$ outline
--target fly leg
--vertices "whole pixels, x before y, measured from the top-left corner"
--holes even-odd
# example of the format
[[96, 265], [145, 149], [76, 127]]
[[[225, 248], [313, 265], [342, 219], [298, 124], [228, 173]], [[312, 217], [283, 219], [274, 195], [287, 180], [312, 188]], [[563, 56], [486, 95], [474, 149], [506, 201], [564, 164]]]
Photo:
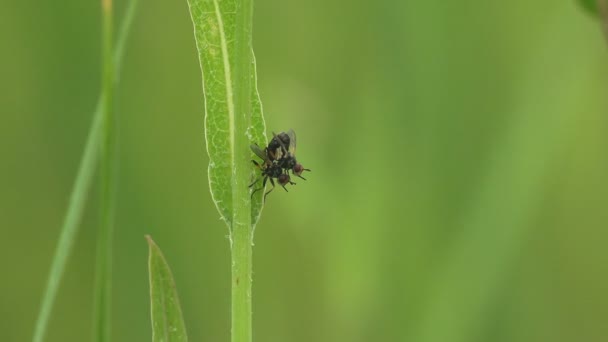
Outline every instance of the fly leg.
[[[251, 194], [251, 198], [253, 198], [253, 195], [258, 191], [264, 189], [268, 178], [268, 176], [264, 176], [263, 185], [262, 187], [255, 189], [254, 190]], [[259, 178], [253, 183], [248, 187], [252, 187], [259, 179]], [[272, 182], [272, 179], [271, 180]]]
[[284, 184], [280, 183], [280, 184], [287, 193], [288, 191], [285, 185], [289, 184], [294, 185], [296, 185], [296, 183], [290, 180], [289, 177], [289, 172], [286, 170], [284, 170], [284, 174], [287, 175], [287, 182], [289, 182]]
[[[257, 177], [249, 186], [249, 188], [253, 187], [259, 180], [261, 178]], [[253, 164], [258, 168], [261, 170], [261, 166], [254, 160], [252, 160]], [[255, 193], [256, 192], [262, 188], [258, 188], [260, 189], [254, 189], [254, 190], [251, 194], [251, 198], [253, 198], [253, 196]]]
[[265, 202], [267, 195], [274, 190], [275, 186], [274, 180], [272, 178], [266, 177], [264, 181], [264, 186], [265, 184], [267, 179], [270, 179], [271, 185], [272, 183], [272, 188], [267, 192], [265, 193], [264, 198], [264, 202]]
[[[259, 169], [262, 170], [262, 168], [260, 164], [254, 160], [252, 160], [253, 164]], [[250, 187], [251, 187], [256, 183], [258, 182], [260, 178], [259, 177], [255, 179], [249, 186]]]

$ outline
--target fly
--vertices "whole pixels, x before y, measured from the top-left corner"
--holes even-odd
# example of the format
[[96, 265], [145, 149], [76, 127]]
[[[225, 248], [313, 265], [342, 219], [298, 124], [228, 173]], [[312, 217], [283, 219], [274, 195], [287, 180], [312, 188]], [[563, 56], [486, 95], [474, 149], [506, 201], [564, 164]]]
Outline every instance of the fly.
[[287, 133], [283, 132], [279, 133], [278, 135], [273, 133], [273, 137], [266, 150], [268, 158], [272, 160], [276, 160], [280, 167], [287, 170], [291, 170], [293, 174], [305, 180], [306, 179], [300, 175], [305, 171], [312, 171], [303, 167], [296, 159], [296, 135], [294, 130], [290, 129]]
[[[270, 159], [265, 151], [263, 151], [256, 143], [249, 146], [253, 152], [264, 161], [261, 164], [252, 159], [253, 164], [262, 171], [263, 183], [262, 187], [256, 189], [252, 192], [251, 196], [260, 190], [264, 189], [268, 179], [272, 185], [272, 189], [265, 193], [264, 198], [264, 202], [266, 197], [275, 187], [274, 179], [276, 178], [279, 184], [283, 187], [285, 191], [289, 191], [284, 187], [288, 184], [297, 184], [290, 180], [290, 177], [287, 171], [280, 166], [277, 162]], [[253, 187], [259, 179], [258, 177], [249, 187]]]
[[[287, 132], [281, 132], [278, 134], [273, 133], [273, 137], [266, 148], [262, 150], [257, 144], [250, 145], [251, 150], [259, 157], [263, 160], [262, 164], [252, 160], [255, 166], [261, 170], [263, 179], [263, 183], [262, 187], [254, 190], [251, 195], [264, 188], [269, 179], [272, 185], [272, 189], [265, 193], [264, 198], [274, 189], [275, 185], [274, 179], [277, 179], [278, 183], [287, 191], [286, 185], [289, 184], [295, 185], [296, 183], [291, 181], [289, 170], [296, 176], [305, 180], [301, 175], [304, 171], [312, 171], [309, 169], [305, 169], [296, 159], [295, 153], [296, 151], [296, 135], [292, 129]], [[251, 188], [259, 179], [259, 178], [250, 185]]]

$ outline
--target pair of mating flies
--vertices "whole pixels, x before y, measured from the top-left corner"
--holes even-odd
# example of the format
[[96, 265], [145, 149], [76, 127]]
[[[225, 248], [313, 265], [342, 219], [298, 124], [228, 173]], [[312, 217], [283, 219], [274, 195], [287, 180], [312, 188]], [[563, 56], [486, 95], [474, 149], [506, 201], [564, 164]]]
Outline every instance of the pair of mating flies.
[[[287, 191], [286, 184], [297, 184], [292, 182], [289, 173], [290, 169], [294, 175], [305, 180], [301, 175], [304, 171], [312, 171], [309, 169], [305, 169], [301, 164], [297, 162], [295, 155], [296, 145], [296, 138], [294, 130], [290, 130], [286, 133], [282, 132], [277, 135], [273, 131], [273, 137], [266, 148], [262, 149], [256, 144], [250, 145], [252, 151], [263, 160], [262, 165], [254, 160], [251, 161], [261, 170], [261, 177], [263, 177], [263, 186], [253, 191], [251, 197], [256, 192], [264, 188], [268, 179], [273, 186], [264, 196], [264, 200], [269, 193], [274, 190], [275, 184], [274, 179], [276, 178], [279, 184]], [[260, 179], [258, 178], [249, 186], [252, 187]]]

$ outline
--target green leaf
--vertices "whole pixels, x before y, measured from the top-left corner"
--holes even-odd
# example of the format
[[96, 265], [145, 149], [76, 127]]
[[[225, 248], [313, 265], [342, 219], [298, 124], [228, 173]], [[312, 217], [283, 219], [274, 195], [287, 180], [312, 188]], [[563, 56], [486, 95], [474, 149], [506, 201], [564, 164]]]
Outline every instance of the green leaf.
[[97, 243], [97, 254], [95, 266], [94, 319], [94, 342], [111, 342], [111, 313], [112, 253], [114, 225], [115, 191], [116, 182], [115, 177], [116, 154], [115, 147], [116, 139], [114, 101], [115, 84], [114, 80], [115, 68], [113, 57], [114, 44], [113, 39], [113, 9], [112, 0], [102, 0], [102, 42], [101, 57], [103, 63], [102, 72], [102, 79], [103, 123], [100, 150], [100, 190], [99, 223]]
[[[247, 168], [249, 184], [259, 176], [259, 171], [251, 164], [251, 159], [257, 158], [249, 149], [250, 144], [266, 145], [267, 141], [261, 103], [256, 85], [255, 59], [252, 51], [248, 57], [252, 66], [243, 72], [250, 74], [250, 94], [243, 98], [252, 103], [239, 106], [239, 87], [243, 85], [243, 78], [238, 75], [240, 59], [236, 57], [237, 44], [246, 44], [247, 51], [251, 49], [250, 41], [237, 30], [237, 10], [247, 7], [243, 3], [233, 0], [188, 0], [190, 11], [194, 27], [196, 43], [203, 77], [203, 88], [205, 100], [205, 133], [207, 149], [210, 161], [208, 171], [211, 194], [221, 216], [231, 228], [233, 223], [235, 198], [233, 186], [248, 187], [238, 176], [238, 169]], [[263, 204], [263, 191], [257, 191], [251, 200], [251, 223], [254, 227], [259, 219]], [[238, 108], [248, 108], [252, 113], [240, 113]], [[259, 182], [253, 188], [261, 187]]]
[[149, 270], [151, 313], [153, 340], [155, 342], [179, 342], [188, 340], [181, 309], [175, 284], [171, 271], [161, 251], [150, 236], [146, 236], [149, 246]]
[[[210, 162], [208, 171], [211, 194], [222, 217], [229, 226], [232, 256], [232, 314], [231, 341], [236, 342], [252, 342], [252, 326], [251, 291], [253, 230], [262, 210], [264, 191], [257, 191], [252, 199], [250, 192], [259, 187], [259, 172], [250, 161], [255, 157], [250, 148], [251, 143], [266, 146], [265, 127], [260, 99], [256, 87], [255, 59], [252, 50], [252, 32], [253, 0], [189, 0], [189, 4], [203, 78], [203, 90], [205, 98], [205, 134]], [[250, 184], [257, 176], [258, 183], [251, 188]]]
[[[266, 146], [268, 142], [265, 133], [266, 129], [261, 100], [259, 94], [257, 87], [257, 74], [255, 58], [252, 50], [253, 61], [252, 64], [252, 107], [250, 136], [251, 143], [255, 143], [261, 146]], [[251, 223], [254, 228], [259, 220], [264, 203], [263, 200], [263, 195], [265, 191], [257, 191], [252, 198], [251, 211], [252, 211], [251, 218]], [[258, 158], [250, 151], [251, 159]], [[254, 168], [254, 177], [260, 174]], [[261, 181], [258, 181], [256, 188], [260, 186]]]
[[[84, 212], [86, 201], [99, 158], [102, 136], [104, 105], [103, 89], [99, 96], [91, 125], [72, 190], [62, 226], [57, 246], [52, 261], [38, 316], [34, 330], [33, 342], [43, 342], [54, 303], [65, 268], [74, 245], [80, 222]], [[130, 0], [124, 18], [120, 26], [114, 51], [114, 82], [118, 82], [127, 39], [136, 11], [138, 0]]]

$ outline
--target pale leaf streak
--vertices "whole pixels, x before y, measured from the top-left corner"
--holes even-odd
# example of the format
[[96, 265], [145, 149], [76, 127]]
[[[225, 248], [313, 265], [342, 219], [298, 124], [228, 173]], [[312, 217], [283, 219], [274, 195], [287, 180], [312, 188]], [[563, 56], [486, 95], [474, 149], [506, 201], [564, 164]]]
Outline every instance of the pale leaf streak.
[[[216, 14], [216, 12], [214, 11], [202, 11], [197, 13], [201, 14]], [[237, 12], [235, 11], [227, 11], [229, 12], [224, 12], [224, 14], [237, 14]]]
[[231, 170], [234, 175], [235, 157], [235, 113], [232, 83], [232, 79], [229, 61], [227, 41], [225, 34], [225, 31], [222, 16], [219, 9], [218, 0], [213, 0], [218, 27], [220, 36], [220, 40], [222, 55], [224, 70], [226, 93], [226, 97], [229, 120], [229, 139], [231, 155]]

